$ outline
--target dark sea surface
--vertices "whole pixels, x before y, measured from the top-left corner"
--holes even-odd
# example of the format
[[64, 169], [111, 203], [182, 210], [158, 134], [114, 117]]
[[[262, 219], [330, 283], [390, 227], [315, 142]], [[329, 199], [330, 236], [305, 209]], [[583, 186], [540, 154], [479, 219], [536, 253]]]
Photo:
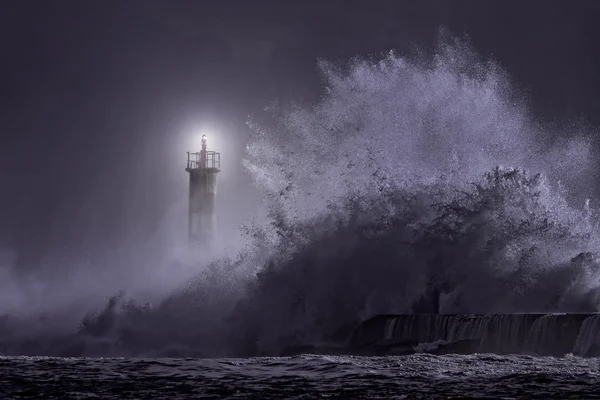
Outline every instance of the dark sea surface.
[[518, 399], [600, 399], [600, 360], [571, 357], [560, 358], [477, 354], [440, 356], [418, 355], [391, 357], [347, 357], [307, 355], [281, 358], [221, 359], [163, 359], [6, 357], [0, 358], [0, 399], [38, 398], [43, 399], [238, 399], [245, 398], [268, 399], [340, 399], [344, 398], [393, 399], [475, 398]]

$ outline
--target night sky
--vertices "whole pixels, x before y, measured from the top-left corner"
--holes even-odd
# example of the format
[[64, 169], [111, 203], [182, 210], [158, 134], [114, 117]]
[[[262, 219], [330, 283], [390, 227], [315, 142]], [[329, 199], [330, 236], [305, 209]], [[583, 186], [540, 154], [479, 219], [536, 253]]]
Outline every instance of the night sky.
[[515, 85], [527, 95], [534, 114], [544, 122], [576, 117], [596, 126], [600, 125], [600, 2], [596, 0], [476, 1], [368, 1], [348, 0], [308, 1], [206, 0], [54, 1], [4, 0], [0, 9], [0, 48], [2, 52], [0, 76], [0, 248], [15, 250], [20, 269], [32, 268], [51, 253], [115, 249], [130, 238], [149, 236], [172, 205], [185, 199], [185, 142], [195, 128], [212, 130], [217, 134], [224, 163], [219, 197], [233, 211], [219, 218], [234, 224], [258, 203], [258, 195], [249, 195], [250, 182], [239, 164], [249, 133], [245, 125], [246, 118], [274, 100], [306, 102], [319, 98], [321, 84], [317, 69], [317, 59], [341, 60], [395, 49], [401, 54], [417, 46], [432, 47], [442, 26], [457, 35], [468, 35], [477, 52], [496, 60], [510, 73]]

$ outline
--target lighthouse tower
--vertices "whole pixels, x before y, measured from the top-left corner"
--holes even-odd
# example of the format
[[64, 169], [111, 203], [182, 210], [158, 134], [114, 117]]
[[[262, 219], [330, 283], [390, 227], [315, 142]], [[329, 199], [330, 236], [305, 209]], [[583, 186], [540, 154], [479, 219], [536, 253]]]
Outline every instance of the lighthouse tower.
[[212, 151], [207, 151], [207, 137], [203, 134], [201, 145], [201, 151], [195, 153], [187, 152], [188, 157], [186, 170], [189, 174], [190, 178], [189, 183], [189, 204], [188, 231], [190, 242], [203, 246], [210, 246], [215, 237], [216, 225], [215, 202], [217, 186], [217, 175], [220, 170], [220, 153]]

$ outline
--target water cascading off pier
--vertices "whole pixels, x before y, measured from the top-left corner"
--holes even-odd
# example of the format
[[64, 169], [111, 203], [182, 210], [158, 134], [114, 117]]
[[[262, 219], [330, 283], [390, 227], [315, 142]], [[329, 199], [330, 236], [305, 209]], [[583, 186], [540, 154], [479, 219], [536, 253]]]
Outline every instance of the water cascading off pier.
[[587, 357], [600, 357], [600, 314], [591, 313], [536, 314], [524, 313], [523, 314], [451, 315], [418, 314], [412, 315], [380, 315], [365, 321], [356, 328], [349, 342], [354, 351], [381, 354], [408, 354], [418, 352], [441, 354], [455, 353], [460, 354], [483, 353], [508, 354], [522, 354], [544, 356], [563, 356], [569, 354]]

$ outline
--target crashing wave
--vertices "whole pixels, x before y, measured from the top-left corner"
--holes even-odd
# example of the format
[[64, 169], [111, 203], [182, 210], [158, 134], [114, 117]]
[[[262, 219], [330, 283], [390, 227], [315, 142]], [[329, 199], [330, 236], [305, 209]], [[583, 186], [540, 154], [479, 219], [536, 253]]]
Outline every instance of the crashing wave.
[[[443, 42], [433, 57], [413, 59], [390, 54], [378, 62], [357, 59], [343, 69], [323, 62], [320, 67], [328, 85], [322, 99], [314, 105], [275, 111], [274, 121], [250, 124], [255, 132], [244, 163], [265, 195], [270, 220], [244, 228], [250, 244], [234, 258], [213, 261], [185, 286], [151, 308], [116, 295], [102, 312], [89, 315], [66, 341], [80, 344], [65, 351], [77, 355], [129, 355], [236, 356], [281, 354], [283, 349], [303, 343], [339, 343], [361, 322], [377, 314], [453, 313], [590, 312], [598, 311], [600, 280], [597, 219], [592, 206], [581, 210], [571, 204], [585, 194], [588, 176], [594, 171], [589, 142], [584, 135], [563, 135], [569, 138], [554, 143], [530, 117], [497, 64], [481, 62], [461, 41]], [[0, 338], [5, 354], [22, 351], [8, 334]], [[582, 335], [594, 335], [596, 325], [583, 324]], [[42, 354], [57, 346], [35, 347]], [[581, 339], [580, 349], [593, 342]]]

